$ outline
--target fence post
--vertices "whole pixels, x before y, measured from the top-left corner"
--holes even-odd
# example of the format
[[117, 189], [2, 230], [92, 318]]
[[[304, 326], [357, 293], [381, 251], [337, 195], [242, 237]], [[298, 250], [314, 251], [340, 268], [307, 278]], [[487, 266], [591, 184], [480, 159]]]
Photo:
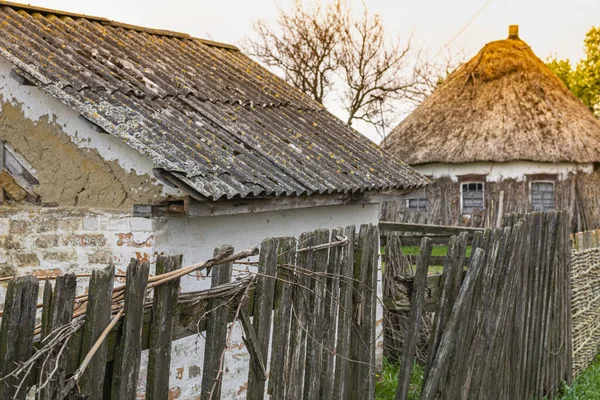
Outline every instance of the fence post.
[[291, 314], [292, 296], [294, 288], [291, 282], [292, 276], [290, 266], [295, 264], [296, 248], [296, 242], [294, 238], [279, 238], [279, 250], [277, 275], [278, 279], [276, 283], [274, 306], [274, 326], [271, 356], [268, 392], [275, 399], [284, 399], [288, 384], [288, 380], [284, 373], [289, 370], [289, 346], [291, 323]]
[[416, 349], [416, 343], [418, 338], [423, 305], [427, 283], [427, 279], [429, 264], [429, 259], [432, 249], [432, 241], [428, 238], [423, 238], [420, 248], [420, 252], [417, 261], [417, 268], [415, 273], [410, 312], [407, 325], [407, 330], [401, 358], [401, 368], [399, 373], [396, 400], [407, 400]]
[[[336, 331], [336, 322], [338, 317], [339, 287], [339, 278], [341, 266], [341, 259], [343, 247], [337, 246], [329, 248], [329, 257], [327, 267], [327, 274], [325, 294], [324, 300], [325, 304], [323, 319], [324, 338], [323, 343], [323, 354], [320, 383], [320, 398], [332, 399], [335, 373], [334, 368], [335, 359]], [[343, 228], [339, 227], [332, 230], [330, 238], [331, 243], [338, 241], [343, 236], [344, 232]]]
[[484, 251], [478, 248], [473, 255], [472, 267], [468, 271], [461, 291], [454, 305], [445, 330], [441, 338], [438, 350], [436, 354], [429, 373], [427, 381], [424, 381], [420, 399], [429, 400], [434, 398], [436, 394], [436, 390], [441, 376], [439, 373], [449, 356], [452, 346], [452, 338], [465, 308], [471, 299], [476, 281], [480, 272], [481, 272], [484, 258]]
[[339, 307], [337, 329], [338, 333], [336, 349], [335, 374], [333, 397], [336, 400], [346, 399], [349, 385], [349, 366], [352, 325], [352, 306], [354, 265], [355, 247], [356, 229], [353, 225], [345, 228], [345, 235], [348, 240], [347, 245], [342, 249], [340, 275], [340, 284]]
[[[160, 400], [168, 398], [173, 327], [173, 323], [177, 304], [180, 279], [176, 279], [155, 287], [153, 300], [149, 339], [148, 373], [146, 387], [146, 400]], [[176, 256], [158, 256], [156, 264], [156, 274], [158, 275], [181, 269], [183, 255]]]
[[[39, 287], [37, 278], [33, 276], [21, 276], [11, 280], [8, 285], [0, 329], [0, 378], [7, 376], [21, 363], [29, 359], [33, 351], [33, 338], [35, 326], [36, 306]], [[11, 377], [0, 381], [0, 399], [26, 399], [27, 380], [21, 386], [18, 377]]]
[[[278, 249], [279, 243], [277, 239], [266, 239], [262, 243], [260, 252], [258, 273], [254, 301], [254, 307], [253, 326], [257, 334], [259, 341], [258, 345], [263, 358], [263, 362], [266, 368], [268, 358], [275, 285]], [[255, 371], [255, 366], [251, 364], [249, 370], [247, 399], [263, 399], [265, 390], [265, 382]]]
[[137, 389], [142, 343], [142, 330], [144, 314], [144, 306], [146, 295], [146, 289], [149, 271], [149, 262], [140, 263], [137, 259], [131, 259], [126, 274], [126, 283], [124, 303], [124, 318], [120, 335], [117, 336], [112, 375], [112, 388], [107, 388], [112, 391], [112, 400], [135, 400], [137, 396]]
[[[305, 375], [305, 381], [304, 398], [308, 400], [315, 400], [320, 398], [320, 384], [321, 374], [324, 330], [323, 319], [326, 281], [324, 274], [327, 268], [328, 252], [328, 248], [312, 250], [313, 254], [311, 266], [310, 292], [308, 296], [308, 316], [307, 349]], [[327, 243], [329, 239], [329, 230], [315, 230], [316, 240], [315, 244], [319, 245]]]
[[[92, 272], [92, 276], [90, 280], [88, 305], [86, 309], [85, 319], [80, 355], [80, 362], [83, 360], [110, 321], [111, 312], [114, 275], [114, 266], [111, 264], [103, 270], [96, 270]], [[81, 377], [78, 384], [80, 394], [91, 400], [102, 400], [103, 396], [103, 385], [105, 376], [107, 345], [105, 340], [99, 349], [95, 354], [83, 375]]]
[[361, 225], [355, 258], [354, 273], [353, 320], [353, 326], [351, 340], [351, 359], [359, 362], [352, 363], [350, 373], [350, 384], [352, 385], [347, 394], [350, 399], [366, 399], [374, 397], [374, 377], [375, 315], [376, 284], [377, 262], [379, 252], [377, 246], [379, 240], [377, 228], [370, 225]]
[[[227, 319], [229, 315], [228, 299], [222, 297], [218, 297], [209, 300], [208, 305], [209, 316], [207, 320], [204, 360], [202, 379], [202, 397], [209, 399], [221, 399], [222, 373], [224, 358], [224, 354], [226, 347], [227, 325]], [[212, 267], [211, 288], [231, 282], [232, 274], [232, 263], [225, 263]], [[233, 254], [234, 248], [228, 245], [225, 245], [214, 249], [214, 257], [224, 254]]]
[[[306, 341], [307, 307], [306, 300], [308, 296], [307, 289], [309, 283], [309, 279], [305, 272], [300, 270], [295, 272], [295, 284], [293, 294], [291, 317], [290, 351], [289, 355], [290, 359], [288, 377], [288, 391], [286, 395], [286, 399], [293, 400], [302, 398], [303, 390], [303, 382], [305, 366], [306, 350]], [[314, 245], [314, 232], [308, 232], [300, 235], [298, 248], [305, 248]], [[297, 253], [297, 264], [299, 268], [308, 269], [312, 255], [306, 251]]]
[[[76, 279], [75, 274], [66, 274], [57, 278], [47, 320], [48, 326], [41, 329], [50, 334], [58, 328], [71, 322], [73, 313], [75, 295], [76, 291]], [[58, 366], [51, 380], [41, 392], [39, 397], [43, 400], [54, 400], [61, 386], [65, 380], [65, 368], [67, 361], [66, 357], [60, 358], [60, 350], [54, 350], [52, 356], [48, 358], [45, 368], [40, 370], [40, 374], [43, 376], [42, 381], [50, 378], [46, 376], [53, 371], [56, 365]]]

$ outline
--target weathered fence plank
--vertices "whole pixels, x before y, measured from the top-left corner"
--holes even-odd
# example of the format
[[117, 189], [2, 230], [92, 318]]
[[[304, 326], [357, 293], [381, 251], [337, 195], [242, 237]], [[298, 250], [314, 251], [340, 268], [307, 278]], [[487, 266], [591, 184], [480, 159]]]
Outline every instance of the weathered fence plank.
[[[337, 246], [329, 249], [329, 257], [327, 265], [327, 272], [325, 294], [324, 302], [325, 301], [322, 327], [324, 334], [322, 364], [320, 382], [320, 398], [324, 398], [331, 399], [333, 395], [333, 390], [335, 371], [334, 372], [336, 337], [336, 323], [338, 314], [339, 290], [339, 278], [341, 265], [342, 247]], [[331, 244], [337, 241], [343, 236], [344, 232], [343, 228], [339, 227], [332, 230], [330, 240]]]
[[378, 255], [377, 247], [379, 236], [377, 229], [370, 225], [361, 225], [355, 257], [354, 274], [353, 315], [353, 323], [350, 346], [352, 362], [350, 368], [350, 388], [347, 394], [349, 399], [364, 399], [374, 397], [374, 354], [371, 350], [371, 345], [374, 345], [375, 327], [374, 309], [367, 305], [374, 299], [376, 287], [373, 281], [374, 276], [376, 280], [376, 262]]
[[472, 267], [467, 273], [461, 290], [453, 308], [447, 323], [447, 327], [442, 335], [439, 346], [429, 372], [428, 379], [424, 382], [421, 394], [421, 400], [430, 400], [435, 398], [440, 376], [439, 372], [447, 361], [451, 351], [453, 335], [456, 329], [462, 315], [464, 316], [465, 306], [471, 299], [477, 278], [482, 269], [484, 252], [478, 248], [473, 255], [473, 259]]
[[[254, 299], [254, 309], [253, 326], [257, 333], [259, 341], [258, 346], [262, 354], [264, 364], [266, 365], [268, 358], [274, 297], [275, 283], [275, 279], [277, 272], [277, 259], [279, 243], [277, 239], [267, 239], [262, 242], [260, 254], [255, 296]], [[265, 392], [265, 380], [255, 370], [252, 363], [249, 368], [247, 398], [250, 399], [263, 399]]]
[[[111, 264], [103, 270], [97, 270], [93, 271], [89, 286], [89, 296], [88, 305], [86, 310], [85, 321], [83, 328], [82, 341], [80, 352], [80, 360], [82, 361], [110, 322], [114, 276], [114, 266]], [[106, 341], [104, 341], [81, 377], [78, 384], [79, 394], [91, 400], [101, 400], [103, 397], [103, 389], [107, 347]]]
[[423, 238], [420, 249], [414, 281], [414, 287], [411, 300], [411, 307], [408, 322], [409, 331], [406, 332], [402, 353], [396, 395], [396, 400], [406, 400], [408, 395], [416, 349], [416, 343], [419, 333], [419, 322], [421, 318], [426, 286], [429, 263], [429, 259], [432, 249], [432, 243], [428, 238]]
[[352, 325], [352, 309], [353, 287], [354, 267], [355, 245], [356, 230], [355, 226], [347, 226], [344, 233], [348, 240], [347, 244], [342, 250], [340, 265], [340, 288], [338, 317], [337, 328], [337, 335], [334, 388], [333, 395], [333, 399], [337, 400], [346, 399], [348, 395], [349, 382], [350, 352]]
[[484, 230], [481, 228], [464, 227], [454, 226], [443, 226], [439, 225], [417, 224], [396, 222], [380, 221], [379, 224], [379, 229], [383, 232], [412, 232], [445, 235], [456, 235], [465, 232], [474, 233]]
[[293, 288], [292, 281], [293, 276], [291, 266], [295, 264], [296, 250], [296, 242], [294, 238], [281, 238], [279, 241], [278, 264], [274, 303], [274, 322], [273, 339], [271, 352], [270, 371], [268, 386], [268, 392], [273, 398], [284, 399], [287, 391], [288, 383], [288, 379], [285, 375], [285, 371], [289, 371], [289, 344], [291, 324], [291, 313]]
[[[152, 309], [152, 320], [150, 328], [149, 345], [148, 372], [146, 387], [146, 400], [164, 400], [168, 399], [169, 387], [170, 365], [174, 317], [178, 299], [179, 279], [175, 279], [165, 284], [155, 287]], [[182, 255], [176, 256], [158, 256], [156, 264], [156, 275], [178, 270], [182, 265]]]
[[[76, 279], [75, 274], [68, 274], [57, 277], [55, 285], [48, 320], [48, 326], [45, 331], [50, 333], [63, 326], [71, 322], [72, 318], [76, 287]], [[60, 350], [55, 350], [47, 360], [44, 367], [40, 371], [41, 376], [41, 381], [47, 383], [40, 393], [41, 400], [52, 400], [57, 398], [60, 387], [64, 384], [66, 373], [67, 358], [63, 356], [62, 351], [66, 347], [66, 343]], [[53, 376], [49, 377], [53, 370]]]
[[[35, 326], [37, 297], [39, 288], [38, 279], [32, 276], [23, 276], [15, 278], [9, 282], [6, 294], [0, 330], [0, 378], [8, 375], [18, 366], [29, 358], [33, 352], [33, 338]], [[27, 382], [21, 383], [18, 377], [12, 376], [0, 381], [0, 399], [26, 399]]]
[[140, 263], [137, 259], [132, 259], [127, 269], [124, 303], [125, 316], [120, 333], [115, 341], [115, 358], [112, 368], [112, 387], [108, 388], [112, 393], [112, 399], [133, 400], [137, 398], [137, 386], [139, 375], [140, 360], [142, 348], [142, 330], [144, 314], [144, 306], [146, 295], [146, 289], [149, 272], [149, 262]]
[[[221, 297], [209, 299], [207, 312], [209, 313], [206, 330], [204, 361], [203, 367], [201, 392], [203, 398], [212, 399], [220, 399], [224, 364], [224, 354], [226, 347], [228, 309], [229, 299]], [[232, 274], [232, 262], [214, 266], [211, 270], [212, 275], [211, 280], [211, 287], [214, 287], [231, 282]], [[214, 253], [215, 257], [221, 254], [233, 254], [234, 248], [228, 245], [224, 245], [219, 248], [215, 248]]]
[[[304, 384], [304, 399], [309, 400], [316, 400], [320, 398], [320, 385], [323, 349], [324, 329], [324, 305], [326, 297], [326, 279], [324, 275], [327, 269], [328, 253], [329, 248], [325, 248], [318, 250], [313, 250], [312, 262], [310, 266], [310, 273], [311, 273], [308, 298], [308, 309], [309, 311], [307, 329], [306, 362]], [[315, 246], [328, 243], [329, 237], [329, 230], [317, 230], [315, 233]]]
[[[291, 318], [290, 358], [289, 371], [286, 375], [289, 381], [289, 388], [286, 394], [286, 399], [292, 400], [301, 399], [303, 392], [305, 363], [306, 357], [306, 339], [307, 309], [309, 277], [304, 271], [309, 270], [313, 254], [310, 252], [305, 251], [297, 253], [297, 265], [300, 269], [296, 270], [295, 275], [296, 280], [294, 288]], [[305, 248], [313, 246], [315, 242], [314, 232], [300, 234], [299, 241], [299, 248]]]

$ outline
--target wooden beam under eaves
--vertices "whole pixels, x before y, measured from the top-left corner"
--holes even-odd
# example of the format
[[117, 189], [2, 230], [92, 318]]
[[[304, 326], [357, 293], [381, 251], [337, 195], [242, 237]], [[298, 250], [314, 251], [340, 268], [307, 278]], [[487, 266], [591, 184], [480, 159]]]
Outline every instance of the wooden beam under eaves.
[[296, 196], [259, 198], [247, 198], [217, 201], [205, 200], [201, 202], [187, 195], [184, 200], [185, 211], [189, 217], [200, 217], [228, 215], [287, 210], [319, 207], [347, 205], [373, 204], [395, 200], [407, 193], [407, 190], [391, 190], [382, 192], [376, 191], [368, 191], [359, 193], [347, 194], [338, 194], [322, 195], [316, 194], [308, 196]]

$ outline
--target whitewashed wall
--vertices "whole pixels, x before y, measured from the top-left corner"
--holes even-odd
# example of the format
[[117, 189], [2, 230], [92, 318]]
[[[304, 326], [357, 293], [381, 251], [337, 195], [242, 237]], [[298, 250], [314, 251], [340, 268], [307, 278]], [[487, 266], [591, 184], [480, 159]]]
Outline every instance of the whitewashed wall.
[[[328, 229], [355, 224], [357, 228], [366, 223], [378, 224], [379, 204], [353, 206], [336, 206], [240, 215], [200, 218], [172, 218], [157, 221], [157, 229], [154, 241], [155, 251], [173, 254], [184, 254], [184, 265], [211, 258], [214, 248], [223, 244], [230, 244], [237, 250], [245, 250], [270, 237], [298, 237], [301, 233], [322, 228]], [[204, 342], [195, 336], [178, 341], [174, 346], [170, 380], [173, 393], [178, 393], [182, 399], [190, 399], [199, 393], [199, 377], [192, 380], [185, 379], [201, 369], [204, 349]], [[226, 352], [225, 367], [227, 372], [223, 384], [223, 398], [245, 398], [245, 394], [249, 356], [242, 343], [239, 328], [233, 346]], [[187, 277], [182, 280], [181, 285], [184, 291], [195, 290], [211, 286], [209, 280], [191, 277]], [[378, 321], [382, 319], [382, 309], [378, 307]], [[377, 328], [381, 330], [381, 321]]]
[[442, 163], [436, 163], [414, 166], [416, 170], [424, 175], [436, 178], [448, 176], [457, 182], [459, 176], [471, 174], [476, 174], [487, 175], [487, 182], [498, 182], [504, 179], [515, 179], [520, 180], [524, 179], [526, 175], [537, 174], [554, 174], [558, 175], [559, 179], [565, 179], [571, 173], [581, 172], [590, 173], [593, 171], [593, 164], [589, 163], [580, 164], [572, 163], [545, 163], [525, 161], [515, 161], [503, 163], [480, 162], [456, 164]]

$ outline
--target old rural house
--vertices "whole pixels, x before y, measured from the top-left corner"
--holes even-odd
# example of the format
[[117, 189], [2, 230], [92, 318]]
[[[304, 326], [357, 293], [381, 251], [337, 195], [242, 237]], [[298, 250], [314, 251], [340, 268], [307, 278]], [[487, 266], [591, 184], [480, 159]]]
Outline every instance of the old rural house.
[[[380, 201], [426, 184], [426, 179], [411, 168], [384, 155], [381, 149], [330, 114], [322, 107], [245, 56], [234, 46], [193, 38], [186, 34], [138, 27], [92, 17], [0, 1], [0, 150], [2, 202], [0, 209], [0, 271], [3, 276], [18, 274], [56, 275], [66, 271], [84, 272], [113, 263], [119, 269], [124, 269], [130, 257], [153, 259], [158, 253], [183, 254], [184, 265], [211, 258], [214, 247], [227, 243], [242, 251], [269, 237], [292, 236], [314, 229], [378, 222]], [[198, 382], [190, 383], [201, 371], [202, 340], [193, 339], [175, 344], [171, 379], [175, 398], [191, 398], [199, 392]], [[223, 385], [224, 396], [243, 395], [245, 374], [236, 370], [236, 359], [247, 357], [242, 345], [226, 356], [231, 379]], [[200, 276], [182, 279], [182, 290], [200, 289], [210, 284]]]
[[416, 218], [430, 223], [484, 226], [496, 225], [503, 214], [535, 210], [568, 209], [573, 230], [595, 229], [600, 227], [599, 185], [600, 181], [600, 121], [579, 101], [518, 36], [518, 26], [511, 26], [509, 39], [488, 43], [476, 56], [448, 77], [445, 82], [392, 132], [385, 142], [388, 150], [434, 181], [427, 189], [402, 201], [399, 208], [390, 207], [388, 211], [394, 213], [400, 208], [400, 218]]

